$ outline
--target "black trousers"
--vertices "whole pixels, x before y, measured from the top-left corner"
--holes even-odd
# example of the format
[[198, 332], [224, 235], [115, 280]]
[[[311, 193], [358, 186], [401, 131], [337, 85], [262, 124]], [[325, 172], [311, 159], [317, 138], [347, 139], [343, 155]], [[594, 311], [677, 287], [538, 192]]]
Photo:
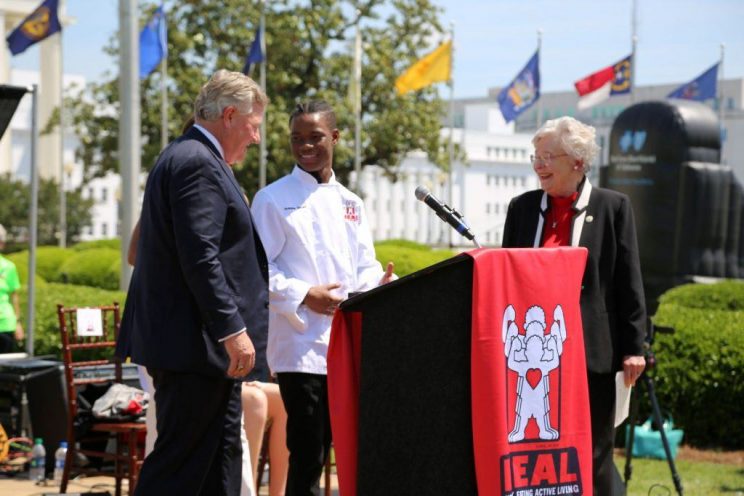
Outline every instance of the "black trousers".
[[10, 353], [16, 351], [16, 344], [15, 335], [13, 331], [7, 332], [0, 332], [0, 353]]
[[613, 453], [615, 433], [614, 422], [615, 398], [615, 374], [596, 374], [588, 372], [588, 381], [592, 434], [592, 447], [594, 496], [620, 496], [625, 493], [622, 481], [613, 461]]
[[157, 407], [157, 439], [152, 453], [145, 459], [135, 492], [136, 496], [187, 495], [221, 496], [240, 495], [241, 469], [240, 418], [241, 414], [240, 392], [241, 382], [228, 379], [197, 374], [169, 372], [148, 368], [155, 388], [155, 400]]
[[320, 492], [319, 480], [330, 449], [331, 439], [331, 432], [327, 392], [327, 377], [323, 375], [300, 373], [278, 373], [277, 377], [281, 395], [287, 414], [287, 446], [290, 452], [286, 496], [319, 496]]

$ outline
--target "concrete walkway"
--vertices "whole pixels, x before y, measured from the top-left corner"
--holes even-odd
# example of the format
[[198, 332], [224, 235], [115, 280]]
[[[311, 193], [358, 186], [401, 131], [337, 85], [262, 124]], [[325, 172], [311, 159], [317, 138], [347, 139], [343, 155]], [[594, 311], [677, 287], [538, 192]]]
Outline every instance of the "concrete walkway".
[[[59, 492], [59, 487], [48, 480], [46, 485], [38, 485], [27, 479], [27, 474], [23, 473], [16, 477], [10, 477], [0, 476], [0, 496], [42, 496], [46, 494], [55, 494]], [[115, 493], [115, 482], [113, 477], [101, 477], [80, 478], [69, 483], [67, 493], [102, 492], [108, 492], [113, 496]], [[331, 479], [332, 496], [339, 496], [336, 476], [334, 472]], [[259, 496], [268, 496], [268, 489], [266, 485], [262, 485]], [[123, 494], [127, 494], [127, 484], [125, 480], [123, 484]], [[323, 478], [321, 478], [321, 487], [323, 487]]]

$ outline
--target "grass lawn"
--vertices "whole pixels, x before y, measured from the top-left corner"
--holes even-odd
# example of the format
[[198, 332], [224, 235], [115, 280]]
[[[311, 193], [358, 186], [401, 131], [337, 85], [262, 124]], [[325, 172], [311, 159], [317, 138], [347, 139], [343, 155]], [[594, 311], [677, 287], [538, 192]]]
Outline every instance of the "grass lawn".
[[[691, 496], [700, 495], [744, 496], [744, 464], [739, 457], [734, 457], [723, 454], [719, 456], [710, 456], [710, 452], [699, 452], [689, 449], [683, 449], [675, 462], [681, 480], [684, 493]], [[667, 462], [663, 460], [633, 458], [633, 470], [628, 490], [628, 496], [655, 496], [676, 495], [676, 491]], [[624, 475], [625, 457], [616, 454], [615, 462], [620, 474]]]

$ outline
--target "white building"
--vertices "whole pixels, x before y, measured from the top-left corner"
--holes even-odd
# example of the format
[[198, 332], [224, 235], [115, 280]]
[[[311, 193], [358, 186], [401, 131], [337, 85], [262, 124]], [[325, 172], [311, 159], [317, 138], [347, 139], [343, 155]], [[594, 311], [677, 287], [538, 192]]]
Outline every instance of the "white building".
[[[79, 238], [84, 241], [95, 239], [118, 237], [118, 210], [120, 179], [118, 174], [110, 173], [104, 177], [91, 180], [82, 191], [83, 198], [93, 198], [95, 202], [91, 214], [91, 224], [84, 229]], [[31, 163], [31, 95], [27, 94], [21, 101], [5, 133], [10, 145], [10, 161], [0, 162], [0, 174], [9, 174], [12, 178], [26, 181], [30, 181]], [[68, 192], [81, 186], [83, 180], [84, 165], [76, 160], [75, 152], [80, 142], [68, 127], [64, 136], [64, 148], [55, 149], [57, 157], [62, 156], [65, 188]], [[36, 71], [13, 69], [10, 74], [10, 84], [16, 86], [28, 86], [39, 83], [40, 74]], [[66, 88], [75, 87], [81, 89], [85, 86], [85, 78], [77, 75], [65, 75], [64, 82]], [[38, 159], [39, 167], [43, 169], [43, 155], [40, 150], [48, 145], [39, 140], [40, 155]], [[45, 126], [46, 122], [39, 120], [38, 125], [40, 131]], [[43, 176], [56, 179], [54, 175]], [[61, 163], [58, 158], [55, 163]]]
[[[528, 159], [533, 150], [531, 139], [537, 127], [537, 111], [542, 112], [541, 121], [568, 115], [595, 126], [602, 151], [588, 178], [596, 184], [599, 165], [608, 163], [609, 137], [613, 120], [632, 102], [629, 96], [613, 97], [590, 109], [578, 111], [576, 107], [578, 97], [574, 91], [543, 93], [540, 102], [519, 117], [515, 123], [505, 124], [496, 101], [500, 88], [491, 88], [487, 97], [455, 100], [455, 129], [453, 139], [466, 153], [466, 163], [454, 163], [452, 178], [453, 185], [451, 198], [447, 189], [448, 175], [428, 161], [424, 153], [414, 153], [405, 158], [397, 170], [398, 181], [394, 182], [378, 167], [367, 167], [362, 171], [361, 189], [375, 240], [402, 238], [429, 244], [447, 245], [451, 241], [453, 245], [466, 247], [472, 244], [437, 218], [427, 206], [415, 199], [414, 192], [417, 185], [426, 186], [440, 200], [461, 212], [482, 246], [500, 245], [508, 202], [515, 196], [539, 186]], [[722, 81], [724, 99], [722, 161], [732, 167], [744, 184], [744, 78]], [[661, 99], [681, 84], [637, 86], [634, 97], [636, 102]], [[710, 101], [710, 105], [717, 111], [717, 102]], [[449, 129], [443, 129], [443, 136], [449, 137]]]

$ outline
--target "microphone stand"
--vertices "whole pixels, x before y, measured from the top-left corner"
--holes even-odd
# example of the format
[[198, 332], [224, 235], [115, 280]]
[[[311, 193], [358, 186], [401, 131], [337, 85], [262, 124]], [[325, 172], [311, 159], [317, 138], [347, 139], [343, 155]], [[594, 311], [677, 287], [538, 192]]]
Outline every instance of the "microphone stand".
[[[451, 213], [461, 221], [463, 225], [467, 226], [464, 219], [463, 215], [459, 213], [456, 209], [450, 207]], [[472, 235], [472, 239], [471, 240], [477, 248], [482, 248], [481, 244], [476, 239], [475, 235]], [[463, 236], [467, 238], [469, 237], [467, 236]]]

